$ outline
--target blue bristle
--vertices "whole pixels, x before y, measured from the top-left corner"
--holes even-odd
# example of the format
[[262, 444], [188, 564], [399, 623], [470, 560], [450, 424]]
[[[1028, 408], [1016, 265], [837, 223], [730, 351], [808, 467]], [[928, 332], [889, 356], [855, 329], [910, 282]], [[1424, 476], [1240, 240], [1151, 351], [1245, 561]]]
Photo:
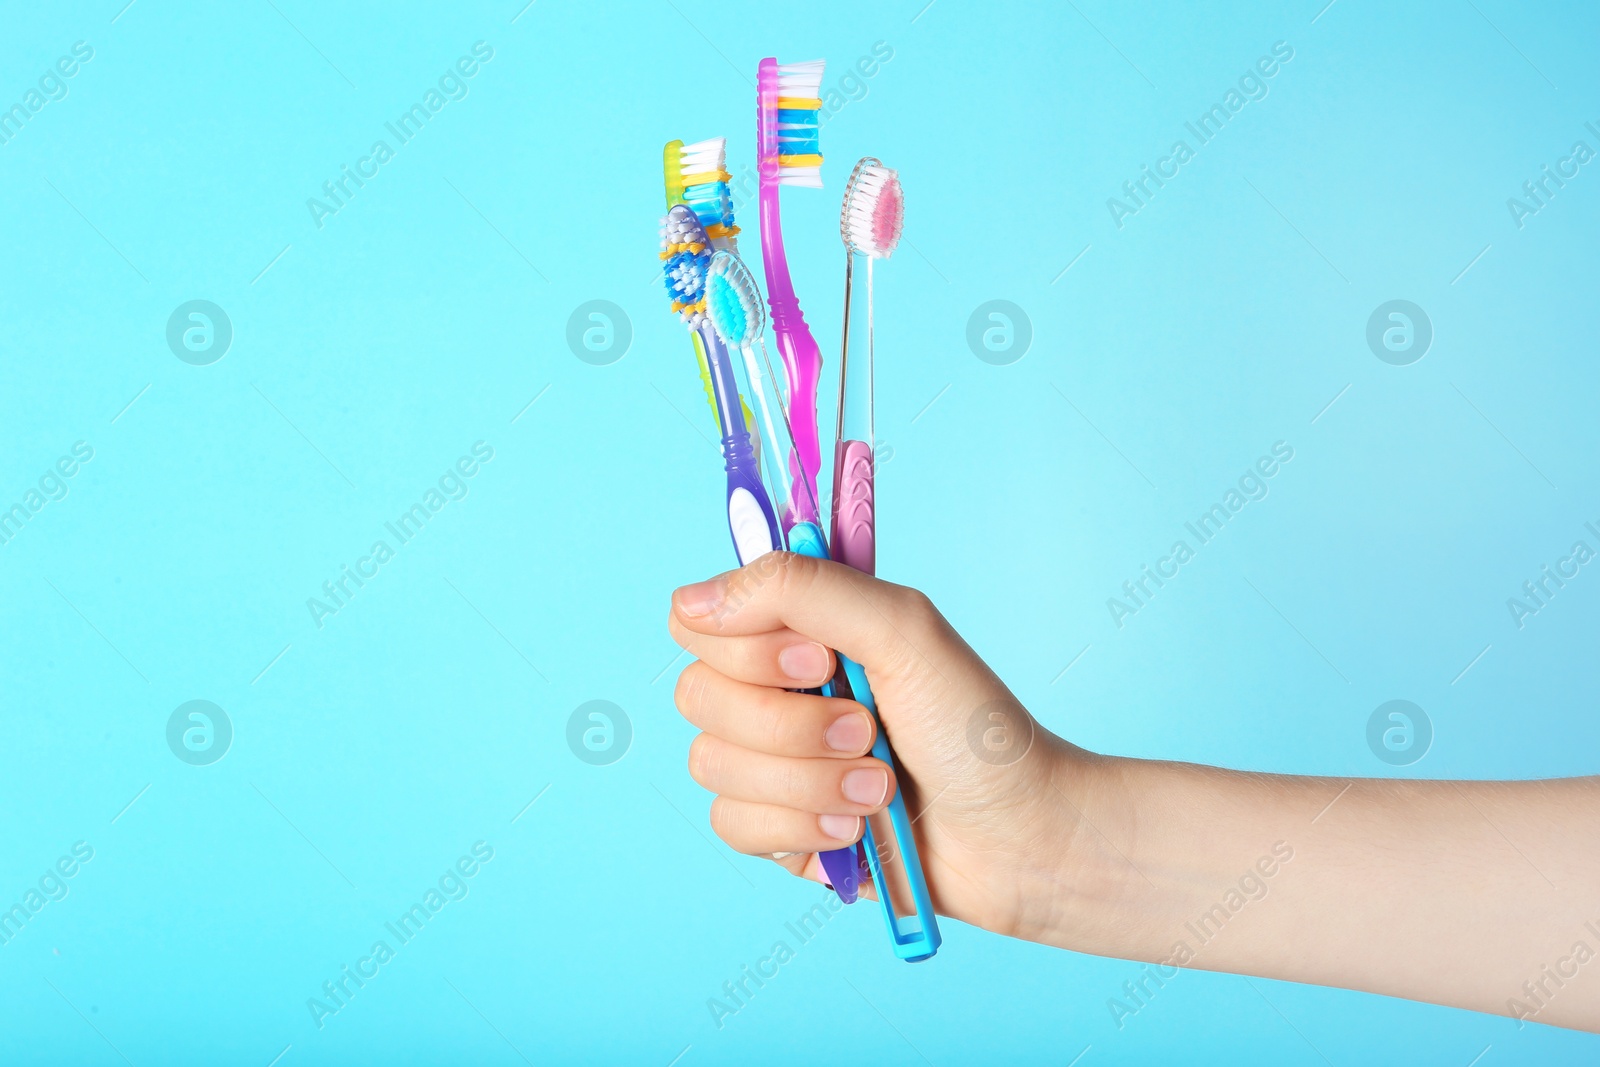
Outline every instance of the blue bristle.
[[711, 278], [708, 287], [707, 300], [713, 319], [728, 344], [741, 345], [748, 329], [748, 318], [735, 290], [726, 277], [719, 274]]
[[793, 131], [781, 131], [779, 137], [779, 146], [782, 154], [802, 155], [807, 154], [820, 154], [820, 139], [817, 131], [811, 130], [804, 137], [794, 135]]
[[791, 124], [816, 126], [818, 122], [818, 109], [783, 109], [779, 108], [776, 121], [780, 124]]
[[729, 225], [734, 224], [731, 202], [731, 192], [726, 182], [717, 182], [685, 187], [685, 199], [694, 210], [702, 225], [707, 226], [719, 222]]
[[664, 285], [673, 299], [691, 303], [699, 299], [702, 294], [705, 274], [708, 268], [710, 256], [707, 252], [696, 254], [685, 251], [676, 253], [663, 263]]

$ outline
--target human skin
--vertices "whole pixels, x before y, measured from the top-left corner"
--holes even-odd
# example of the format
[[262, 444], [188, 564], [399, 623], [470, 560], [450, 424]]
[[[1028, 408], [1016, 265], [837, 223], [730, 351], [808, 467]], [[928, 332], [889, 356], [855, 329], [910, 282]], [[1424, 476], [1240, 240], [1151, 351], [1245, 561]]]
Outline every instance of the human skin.
[[[882, 811], [898, 786], [912, 813], [931, 896], [938, 913], [999, 934], [1100, 955], [1363, 990], [1600, 1033], [1600, 777], [1508, 782], [1403, 781], [1278, 775], [1096, 755], [1041, 728], [923, 594], [828, 563], [776, 552], [747, 567], [674, 591], [668, 625], [675, 640], [697, 658], [680, 674], [674, 698], [682, 715], [702, 731], [689, 748], [690, 775], [713, 794], [712, 827], [734, 850], [775, 859], [794, 874], [822, 881], [817, 852], [859, 839], [863, 817]], [[900, 780], [869, 754], [875, 725], [859, 703], [789, 691], [819, 685], [835, 673], [834, 648], [864, 665], [898, 761]], [[1193, 924], [1213, 915], [1202, 943]]]

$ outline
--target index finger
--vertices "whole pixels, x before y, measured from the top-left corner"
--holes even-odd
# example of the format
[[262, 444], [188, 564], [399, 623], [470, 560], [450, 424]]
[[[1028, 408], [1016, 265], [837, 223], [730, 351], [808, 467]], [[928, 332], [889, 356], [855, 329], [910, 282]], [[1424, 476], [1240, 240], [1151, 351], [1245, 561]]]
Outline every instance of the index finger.
[[705, 635], [748, 636], [786, 627], [839, 651], [869, 669], [886, 667], [909, 647], [930, 644], [940, 633], [938, 613], [920, 592], [873, 578], [841, 564], [775, 551], [740, 569], [674, 591], [672, 602], [673, 617], [687, 630]]

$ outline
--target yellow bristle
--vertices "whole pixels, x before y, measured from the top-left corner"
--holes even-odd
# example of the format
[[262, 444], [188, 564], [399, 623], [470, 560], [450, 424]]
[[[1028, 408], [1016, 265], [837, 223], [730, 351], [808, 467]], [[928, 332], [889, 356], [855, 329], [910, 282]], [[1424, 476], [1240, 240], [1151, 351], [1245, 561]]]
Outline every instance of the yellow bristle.
[[820, 166], [823, 162], [823, 156], [819, 154], [807, 154], [803, 155], [779, 155], [780, 166], [789, 167], [803, 167]]
[[814, 98], [792, 98], [778, 97], [776, 104], [776, 108], [788, 110], [819, 110], [822, 105], [822, 100]]

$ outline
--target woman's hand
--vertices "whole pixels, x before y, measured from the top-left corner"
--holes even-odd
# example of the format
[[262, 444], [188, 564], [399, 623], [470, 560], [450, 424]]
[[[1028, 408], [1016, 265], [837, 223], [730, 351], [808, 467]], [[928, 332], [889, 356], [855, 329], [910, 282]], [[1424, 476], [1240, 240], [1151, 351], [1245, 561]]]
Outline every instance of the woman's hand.
[[[700, 659], [680, 676], [676, 704], [702, 732], [689, 754], [694, 779], [717, 794], [711, 820], [720, 836], [739, 851], [776, 856], [791, 871], [821, 880], [815, 852], [858, 839], [863, 817], [882, 810], [896, 786], [904, 793], [937, 911], [1002, 934], [1171, 968], [1192, 967], [1352, 988], [1600, 1031], [1600, 853], [1600, 777], [1514, 782], [1403, 781], [1298, 777], [1091, 755], [1045, 732], [920, 593], [861, 575], [838, 564], [775, 553], [746, 568], [675, 591], [670, 626], [675, 639]], [[870, 755], [871, 720], [855, 702], [783, 691], [819, 685], [833, 673], [832, 647], [865, 667], [901, 770], [898, 782]]]
[[[718, 795], [710, 815], [715, 832], [737, 851], [775, 858], [793, 873], [823, 880], [816, 852], [851, 844], [862, 836], [864, 818], [885, 809], [896, 787], [905, 795], [934, 905], [939, 912], [1000, 933], [1046, 941], [1063, 919], [1062, 881], [1095, 759], [1043, 730], [920, 592], [870, 578], [838, 564], [776, 552], [749, 566], [675, 591], [669, 624], [674, 639], [698, 658], [681, 673], [674, 698], [683, 716], [703, 731], [690, 748], [689, 769], [695, 780]], [[834, 648], [864, 666], [899, 765], [900, 779], [870, 754], [875, 728], [871, 717], [856, 701], [785, 691], [819, 686], [834, 674]]]

